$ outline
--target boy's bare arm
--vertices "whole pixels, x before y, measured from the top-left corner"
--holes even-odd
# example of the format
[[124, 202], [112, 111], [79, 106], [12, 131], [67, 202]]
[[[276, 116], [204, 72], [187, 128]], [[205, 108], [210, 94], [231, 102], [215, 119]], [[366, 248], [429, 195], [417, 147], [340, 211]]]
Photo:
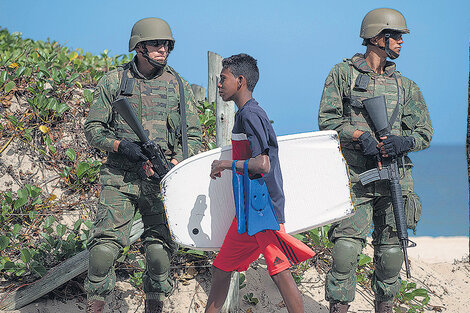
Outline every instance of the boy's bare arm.
[[[248, 172], [251, 174], [265, 174], [269, 173], [270, 169], [270, 164], [269, 157], [266, 151], [259, 155], [254, 158], [251, 158], [248, 163]], [[221, 176], [221, 172], [225, 170], [231, 170], [233, 161], [229, 160], [214, 160], [211, 166], [211, 171], [210, 176], [213, 180]], [[240, 160], [236, 162], [236, 168], [238, 172], [244, 172], [244, 160]]]

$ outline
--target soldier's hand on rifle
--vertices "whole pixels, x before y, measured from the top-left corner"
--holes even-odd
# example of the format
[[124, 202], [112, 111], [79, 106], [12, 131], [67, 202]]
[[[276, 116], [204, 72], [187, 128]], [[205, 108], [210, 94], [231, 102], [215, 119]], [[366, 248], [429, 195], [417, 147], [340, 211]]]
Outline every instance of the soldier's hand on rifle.
[[369, 132], [364, 132], [358, 137], [358, 141], [361, 147], [363, 155], [367, 156], [374, 157], [378, 160], [379, 158], [379, 154], [378, 143], [375, 138], [373, 138]]
[[130, 142], [126, 140], [121, 140], [118, 146], [118, 148], [117, 152], [123, 154], [129, 161], [133, 162], [144, 161], [148, 160], [148, 159], [143, 153], [140, 146], [134, 142]]
[[381, 154], [385, 157], [391, 157], [400, 156], [409, 151], [413, 148], [414, 144], [414, 138], [410, 136], [400, 136], [390, 135], [383, 140], [383, 148], [381, 148]]

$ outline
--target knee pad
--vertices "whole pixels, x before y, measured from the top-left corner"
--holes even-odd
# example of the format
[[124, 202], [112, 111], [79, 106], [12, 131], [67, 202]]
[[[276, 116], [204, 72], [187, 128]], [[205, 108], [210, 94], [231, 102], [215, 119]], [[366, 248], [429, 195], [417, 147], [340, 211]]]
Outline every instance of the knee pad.
[[362, 249], [362, 245], [360, 240], [341, 238], [336, 240], [335, 244], [332, 251], [333, 262], [332, 269], [332, 274], [335, 278], [340, 279], [345, 279], [354, 273], [356, 267], [358, 262], [358, 258]]
[[165, 249], [163, 245], [159, 243], [154, 243], [152, 244], [148, 244], [145, 249], [146, 267], [149, 274], [154, 280], [162, 281], [166, 279], [170, 266], [170, 256], [169, 252]]
[[398, 245], [394, 246], [380, 246], [374, 257], [375, 269], [376, 274], [379, 279], [387, 283], [387, 280], [391, 280], [395, 281], [397, 279], [402, 266], [403, 260], [403, 253]]
[[117, 249], [107, 244], [97, 244], [90, 249], [89, 254], [89, 266], [88, 273], [91, 280], [97, 281], [105, 278], [114, 264], [115, 259], [118, 253]]

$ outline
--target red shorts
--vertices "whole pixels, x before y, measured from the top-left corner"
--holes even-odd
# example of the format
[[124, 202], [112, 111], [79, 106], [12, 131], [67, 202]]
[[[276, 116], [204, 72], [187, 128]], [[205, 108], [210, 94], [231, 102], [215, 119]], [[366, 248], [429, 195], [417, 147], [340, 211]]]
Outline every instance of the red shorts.
[[222, 246], [213, 264], [217, 268], [224, 271], [246, 271], [251, 263], [257, 259], [262, 252], [267, 265], [268, 271], [271, 276], [281, 272], [295, 264], [302, 262], [314, 256], [316, 253], [300, 241], [285, 232], [284, 224], [280, 224], [280, 231], [265, 230], [250, 237], [247, 233], [239, 234], [237, 228], [236, 218], [235, 217], [226, 235]]

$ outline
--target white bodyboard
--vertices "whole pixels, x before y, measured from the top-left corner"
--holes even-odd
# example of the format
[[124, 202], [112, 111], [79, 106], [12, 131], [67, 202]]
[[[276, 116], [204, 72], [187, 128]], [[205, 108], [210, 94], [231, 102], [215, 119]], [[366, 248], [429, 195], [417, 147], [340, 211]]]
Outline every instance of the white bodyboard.
[[[338, 135], [335, 131], [319, 131], [278, 137], [280, 166], [282, 172], [285, 197], [285, 228], [288, 233], [295, 234], [340, 220], [354, 214], [354, 208], [351, 201], [349, 176], [346, 163], [340, 151]], [[235, 215], [235, 211], [232, 186], [232, 172], [228, 170], [223, 172], [221, 178], [213, 180], [209, 177], [212, 161], [219, 159], [232, 160], [232, 146], [227, 146], [208, 151], [189, 158], [175, 166], [161, 181], [161, 189], [170, 230], [174, 241], [183, 246], [204, 250], [216, 250], [220, 248], [230, 225]]]

